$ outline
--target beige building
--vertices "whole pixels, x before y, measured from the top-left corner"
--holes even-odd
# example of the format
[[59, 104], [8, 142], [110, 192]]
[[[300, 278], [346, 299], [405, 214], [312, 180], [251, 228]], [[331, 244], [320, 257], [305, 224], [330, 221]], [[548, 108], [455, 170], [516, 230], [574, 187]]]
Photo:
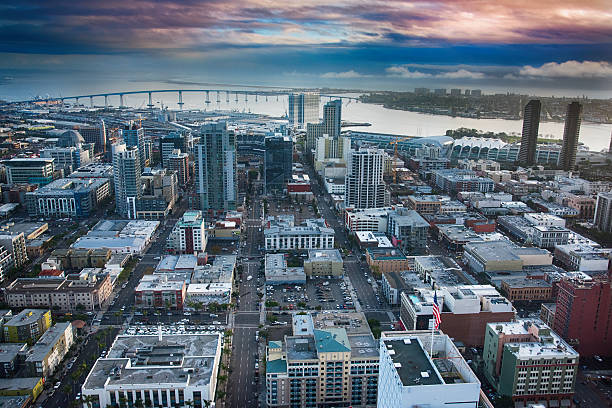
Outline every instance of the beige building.
[[4, 247], [12, 256], [15, 267], [19, 267], [26, 263], [28, 259], [25, 238], [23, 232], [16, 234], [0, 234], [0, 245]]
[[31, 375], [36, 376], [47, 377], [53, 374], [69, 350], [73, 343], [73, 334], [71, 321], [70, 322], [57, 323], [46, 331], [43, 335], [29, 351], [26, 359], [26, 363]]
[[368, 248], [366, 252], [366, 260], [371, 269], [372, 268], [377, 269], [378, 273], [393, 272], [397, 272], [409, 270], [410, 268], [408, 257], [398, 248]]
[[304, 271], [307, 276], [341, 276], [344, 274], [343, 265], [343, 260], [339, 251], [339, 250], [334, 249], [332, 250], [308, 250], [308, 259], [304, 261]]
[[104, 273], [82, 275], [78, 279], [66, 278], [20, 278], [11, 283], [5, 290], [6, 303], [11, 307], [40, 307], [55, 308], [62, 311], [89, 310], [100, 310], [103, 302], [110, 296], [112, 289], [110, 276]]
[[378, 344], [372, 335], [363, 313], [338, 313], [293, 315], [293, 336], [285, 336], [284, 341], [270, 341], [267, 346], [266, 367], [266, 402], [269, 407], [349, 406], [356, 407], [376, 407], [378, 372]]

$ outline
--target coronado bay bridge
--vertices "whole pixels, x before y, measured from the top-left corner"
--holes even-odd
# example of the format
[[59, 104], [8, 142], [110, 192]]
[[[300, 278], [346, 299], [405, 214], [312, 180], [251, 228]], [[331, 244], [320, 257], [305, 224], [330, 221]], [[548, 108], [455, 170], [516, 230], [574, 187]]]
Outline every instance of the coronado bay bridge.
[[[119, 108], [125, 108], [124, 101], [124, 97], [128, 95], [148, 95], [148, 107], [152, 109], [155, 94], [163, 94], [173, 93], [178, 95], [178, 101], [179, 109], [182, 109], [184, 104], [183, 97], [183, 93], [201, 93], [203, 97], [203, 101], [207, 106], [214, 102], [219, 103], [223, 101], [227, 102], [243, 100], [247, 102], [250, 95], [257, 102], [259, 98], [265, 98], [266, 102], [271, 97], [288, 96], [289, 94], [303, 92], [299, 90], [248, 90], [218, 89], [162, 89], [158, 90], [145, 90], [114, 92], [54, 97], [39, 97], [34, 99], [18, 101], [11, 103], [29, 103], [40, 102], [44, 103], [57, 102], [65, 103], [72, 101], [78, 105], [84, 100], [89, 99], [90, 106], [94, 108], [94, 98], [104, 98], [104, 104], [105, 108], [109, 108], [109, 98], [119, 96]], [[321, 94], [320, 97], [358, 101], [358, 97], [342, 95], [333, 95]]]

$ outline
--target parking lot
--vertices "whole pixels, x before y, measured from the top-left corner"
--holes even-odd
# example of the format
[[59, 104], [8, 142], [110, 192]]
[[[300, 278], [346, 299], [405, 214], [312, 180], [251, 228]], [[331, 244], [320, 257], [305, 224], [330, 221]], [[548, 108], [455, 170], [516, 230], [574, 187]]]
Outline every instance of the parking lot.
[[194, 325], [189, 323], [189, 320], [185, 319], [170, 325], [152, 326], [141, 325], [128, 327], [123, 334], [132, 335], [158, 335], [161, 326], [162, 335], [164, 335], [198, 333], [209, 332], [221, 332], [226, 329], [225, 325]]
[[300, 202], [290, 201], [286, 199], [280, 200], [268, 199], [268, 209], [266, 214], [267, 216], [286, 215], [294, 215], [296, 225], [306, 219], [317, 218], [322, 215], [315, 215], [314, 209], [309, 201], [305, 202]]
[[[350, 295], [349, 289], [342, 278], [315, 277], [308, 279], [305, 286], [288, 285], [266, 286], [266, 299], [270, 309], [274, 310], [277, 307], [283, 310], [299, 310], [303, 309], [314, 310], [332, 310], [353, 309], [354, 305]], [[273, 302], [279, 304], [272, 306]]]

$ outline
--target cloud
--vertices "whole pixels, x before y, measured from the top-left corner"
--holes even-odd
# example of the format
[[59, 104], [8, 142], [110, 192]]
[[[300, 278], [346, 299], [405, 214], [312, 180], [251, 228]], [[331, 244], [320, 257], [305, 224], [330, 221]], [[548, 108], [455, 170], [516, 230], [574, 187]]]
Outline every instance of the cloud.
[[386, 72], [391, 76], [412, 79], [434, 78], [447, 79], [482, 79], [486, 77], [485, 73], [471, 71], [464, 69], [460, 69], [455, 71], [451, 71], [432, 73], [423, 72], [416, 70], [410, 70], [405, 66], [391, 66], [386, 69]]
[[357, 72], [353, 70], [348, 70], [350, 71], [340, 72], [328, 72], [321, 75], [322, 78], [331, 78], [342, 79], [361, 78], [369, 76], [369, 75], [362, 74]]
[[432, 74], [426, 73], [419, 71], [412, 71], [404, 66], [392, 66], [387, 68], [386, 67], [386, 72], [391, 76], [411, 79], [415, 79], [430, 78], [434, 76]]
[[461, 69], [456, 71], [437, 74], [435, 77], [437, 78], [441, 78], [456, 79], [460, 78], [473, 79], [481, 79], [485, 78], [485, 74], [481, 72], [476, 72], [470, 71], [463, 69]]
[[604, 61], [585, 61], [581, 62], [573, 60], [560, 63], [552, 62], [544, 64], [539, 67], [535, 67], [528, 65], [524, 66], [519, 70], [519, 74], [523, 76], [536, 77], [559, 78], [612, 78], [612, 64]]

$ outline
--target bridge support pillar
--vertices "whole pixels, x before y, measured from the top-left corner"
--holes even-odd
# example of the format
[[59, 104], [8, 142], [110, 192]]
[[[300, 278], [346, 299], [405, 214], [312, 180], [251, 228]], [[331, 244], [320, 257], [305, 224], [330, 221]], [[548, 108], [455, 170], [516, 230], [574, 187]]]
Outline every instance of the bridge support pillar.
[[118, 95], [120, 96], [120, 104], [119, 108], [124, 108], [124, 95], [122, 94]]
[[207, 90], [206, 93], [206, 98], [205, 102], [207, 106], [210, 104], [210, 91]]
[[149, 109], [152, 109], [153, 108], [152, 97], [152, 92], [148, 92], [148, 103], [147, 107], [148, 105]]
[[78, 106], [79, 104], [79, 98], [75, 98], [76, 105]]
[[104, 95], [105, 105], [105, 109], [109, 108], [108, 107], [108, 95]]
[[178, 101], [179, 109], [182, 110], [183, 108], [184, 102], [183, 104], [182, 92], [180, 89], [178, 92]]
[[226, 91], [226, 103], [229, 103], [229, 93], [230, 95], [229, 91]]

